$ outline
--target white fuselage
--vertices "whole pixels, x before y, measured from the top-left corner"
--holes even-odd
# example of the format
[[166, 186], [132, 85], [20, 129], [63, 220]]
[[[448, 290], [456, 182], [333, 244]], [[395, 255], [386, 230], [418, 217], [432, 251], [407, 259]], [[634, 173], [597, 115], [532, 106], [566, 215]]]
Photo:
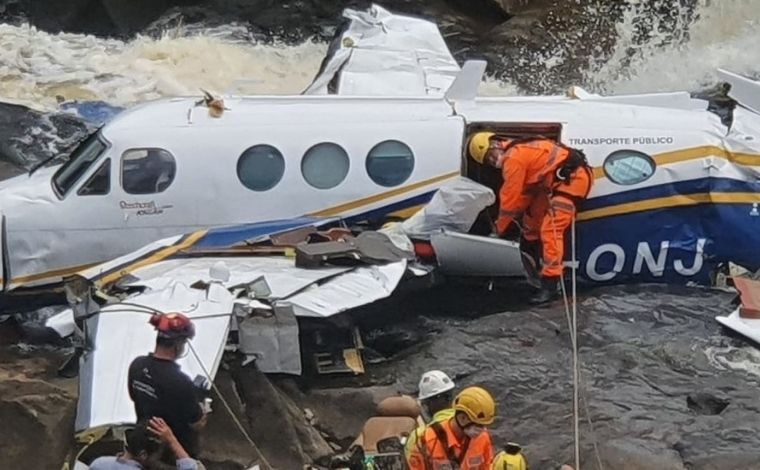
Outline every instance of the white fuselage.
[[[563, 143], [583, 149], [598, 172], [590, 200], [603, 201], [620, 193], [714, 175], [717, 170], [732, 178], [756, 178], [745, 166], [708, 166], [707, 161], [729, 161], [726, 151], [759, 153], [756, 141], [727, 138], [726, 129], [715, 115], [694, 106], [700, 104], [683, 94], [608, 99], [526, 98], [490, 98], [464, 104], [450, 103], [441, 97], [399, 98], [316, 96], [228, 98], [223, 116], [214, 118], [191, 98], [168, 99], [142, 105], [121, 114], [102, 128], [98, 137], [102, 150], [67, 187], [56, 191], [53, 182], [61, 167], [45, 169], [0, 183], [0, 210], [4, 218], [4, 289], [51, 283], [90, 264], [100, 262], [131, 251], [157, 239], [202, 228], [247, 223], [309, 215], [351, 217], [392, 213], [421, 203], [443, 182], [468, 170], [464, 150], [467, 133], [482, 127], [534, 135], [542, 129], [554, 129]], [[640, 151], [653, 159], [652, 174], [636, 182], [615, 183], [602, 168], [614, 151]], [[581, 220], [639, 211], [611, 200], [579, 216]], [[135, 193], [135, 176], [152, 172], [155, 177]], [[159, 169], [145, 167], [143, 158], [157, 160]], [[308, 152], [321, 144], [319, 152]]]

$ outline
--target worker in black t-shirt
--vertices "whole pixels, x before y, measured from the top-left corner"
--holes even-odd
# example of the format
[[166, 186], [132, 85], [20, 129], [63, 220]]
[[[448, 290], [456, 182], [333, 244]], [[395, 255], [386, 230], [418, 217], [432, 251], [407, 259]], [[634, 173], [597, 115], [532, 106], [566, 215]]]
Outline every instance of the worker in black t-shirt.
[[178, 313], [153, 315], [149, 322], [158, 331], [154, 353], [134, 359], [129, 368], [128, 377], [129, 394], [134, 403], [138, 421], [158, 417], [163, 418], [173, 432], [179, 442], [192, 458], [198, 458], [198, 438], [197, 433], [206, 423], [207, 416], [200, 403], [199, 391], [188, 376], [180, 370], [179, 365], [174, 361], [184, 356], [188, 340], [194, 337], [195, 331], [193, 323], [184, 315]]

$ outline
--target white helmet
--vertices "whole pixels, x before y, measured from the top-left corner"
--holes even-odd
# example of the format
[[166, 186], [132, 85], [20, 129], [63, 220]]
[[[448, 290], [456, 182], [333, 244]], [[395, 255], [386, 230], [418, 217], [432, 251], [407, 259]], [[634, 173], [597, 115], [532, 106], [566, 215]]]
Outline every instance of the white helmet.
[[427, 372], [422, 375], [419, 385], [419, 391], [418, 400], [424, 400], [452, 390], [455, 388], [455, 384], [449, 376], [443, 372], [438, 370], [433, 370]]

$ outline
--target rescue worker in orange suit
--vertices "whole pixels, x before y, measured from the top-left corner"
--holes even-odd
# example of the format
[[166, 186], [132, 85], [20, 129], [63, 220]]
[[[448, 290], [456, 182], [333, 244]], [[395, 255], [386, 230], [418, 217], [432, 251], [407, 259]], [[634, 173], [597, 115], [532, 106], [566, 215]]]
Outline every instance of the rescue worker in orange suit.
[[409, 470], [490, 470], [494, 457], [491, 436], [485, 426], [492, 424], [495, 417], [495, 403], [490, 393], [479, 387], [470, 387], [461, 391], [455, 398], [452, 404], [455, 414], [445, 421], [431, 423], [418, 438], [414, 447], [408, 457]]
[[537, 261], [541, 254], [540, 290], [530, 301], [534, 304], [546, 303], [556, 298], [563, 271], [565, 234], [576, 216], [578, 204], [587, 198], [593, 182], [593, 173], [583, 153], [545, 138], [525, 139], [512, 139], [498, 136], [491, 132], [478, 132], [470, 138], [468, 149], [472, 158], [479, 163], [493, 166], [502, 170], [503, 183], [499, 193], [500, 212], [496, 224], [497, 235], [503, 237], [514, 223], [522, 225], [521, 249]]

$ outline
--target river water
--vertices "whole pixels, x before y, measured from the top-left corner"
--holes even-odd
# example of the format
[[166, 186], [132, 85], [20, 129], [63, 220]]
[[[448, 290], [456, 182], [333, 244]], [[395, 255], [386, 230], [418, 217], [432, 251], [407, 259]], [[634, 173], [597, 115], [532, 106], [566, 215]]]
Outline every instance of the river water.
[[[212, 28], [195, 25], [174, 27], [158, 37], [140, 36], [128, 41], [73, 34], [50, 34], [28, 25], [0, 24], [0, 99], [47, 110], [55, 108], [57, 95], [72, 100], [101, 100], [118, 106], [126, 106], [164, 96], [198, 93], [199, 87], [221, 93], [234, 87], [242, 93], [288, 94], [301, 92], [314, 77], [326, 50], [326, 44], [308, 39], [300, 44], [256, 43], [244, 25], [231, 24]], [[695, 90], [715, 81], [715, 69], [720, 67], [751, 76], [760, 71], [760, 48], [756, 47], [760, 22], [760, 3], [756, 0], [699, 0], [693, 24], [688, 24], [687, 14], [680, 20], [688, 31], [688, 38], [681, 41], [665, 41], [671, 35], [659, 31], [657, 16], [643, 14], [640, 0], [630, 0], [628, 8], [615, 28], [616, 46], [601, 58], [591, 57], [581, 83], [566, 83], [552, 91], [563, 92], [565, 86], [577, 84], [605, 93], [632, 93], [677, 90]], [[512, 83], [490, 79], [483, 86], [483, 94], [518, 94], [522, 91]], [[574, 52], [564, 50], [551, 57], [536, 55], [549, 68], [566, 60]], [[653, 31], [644, 41], [639, 39], [642, 24]], [[586, 14], [594, 15], [593, 7]]]

